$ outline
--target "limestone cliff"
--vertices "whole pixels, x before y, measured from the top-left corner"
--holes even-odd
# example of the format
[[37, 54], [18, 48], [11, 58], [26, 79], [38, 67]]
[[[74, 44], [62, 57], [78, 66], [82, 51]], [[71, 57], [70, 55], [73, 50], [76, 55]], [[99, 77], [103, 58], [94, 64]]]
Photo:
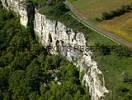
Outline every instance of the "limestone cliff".
[[[49, 51], [53, 54], [60, 54], [79, 68], [80, 68], [80, 71], [84, 71], [83, 81], [84, 85], [89, 87], [89, 91], [91, 95], [91, 100], [100, 100], [106, 95], [104, 94], [109, 92], [108, 91], [105, 87], [105, 85], [104, 78], [102, 73], [98, 68], [97, 63], [91, 58], [92, 54], [92, 52], [86, 48], [86, 41], [83, 33], [77, 32], [73, 32], [73, 30], [68, 28], [60, 22], [53, 21], [49, 19], [47, 19], [45, 15], [40, 14], [37, 10], [35, 10], [34, 21], [34, 29], [35, 33], [38, 38], [40, 43], [45, 47], [49, 47], [50, 45], [50, 49]], [[28, 15], [26, 6], [24, 0], [1, 0], [1, 1], [3, 5], [6, 9], [10, 9], [17, 13], [20, 17], [20, 22], [22, 25], [26, 27], [28, 22]]]
[[24, 26], [26, 27], [28, 22], [27, 8], [26, 7], [25, 0], [1, 0], [3, 7], [7, 8], [6, 9], [14, 11], [19, 17], [20, 15], [20, 23]]

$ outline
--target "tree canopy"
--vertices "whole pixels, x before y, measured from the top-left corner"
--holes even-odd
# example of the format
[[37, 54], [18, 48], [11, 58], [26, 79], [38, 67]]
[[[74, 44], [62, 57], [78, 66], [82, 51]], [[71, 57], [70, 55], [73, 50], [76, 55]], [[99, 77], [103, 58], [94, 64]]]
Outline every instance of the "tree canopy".
[[73, 100], [87, 100], [84, 98], [88, 98], [89, 100], [89, 95], [88, 93], [81, 84], [81, 82], [79, 79], [79, 71], [70, 62], [66, 61], [63, 57], [56, 55], [50, 55], [37, 41], [32, 38], [32, 34], [19, 24], [19, 19], [15, 15], [10, 12], [5, 11], [4, 9], [0, 8], [0, 100], [68, 100], [66, 99]]

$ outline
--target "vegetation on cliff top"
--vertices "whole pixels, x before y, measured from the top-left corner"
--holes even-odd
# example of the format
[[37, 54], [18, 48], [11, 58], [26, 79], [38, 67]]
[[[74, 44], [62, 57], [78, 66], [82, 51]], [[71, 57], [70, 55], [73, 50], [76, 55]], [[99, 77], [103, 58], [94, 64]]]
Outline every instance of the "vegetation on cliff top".
[[[1, 9], [0, 12], [0, 70], [0, 99], [8, 99], [6, 100], [12, 99], [16, 100], [20, 99], [43, 100], [47, 99], [54, 100], [56, 99], [59, 100], [63, 98], [65, 100], [78, 100], [79, 97], [81, 100], [85, 100], [89, 98], [88, 92], [82, 87], [79, 78], [79, 73], [77, 69], [70, 63], [66, 61], [60, 56], [52, 56], [36, 41], [32, 39], [29, 32], [28, 32], [20, 26], [19, 21], [15, 19], [13, 14]], [[68, 26], [76, 31], [81, 31], [85, 33], [88, 43], [94, 47], [102, 47], [94, 51], [94, 56], [104, 74], [107, 88], [110, 90], [109, 96], [105, 98], [109, 100], [115, 99], [120, 100], [132, 100], [132, 94], [131, 79], [132, 71], [131, 64], [132, 58], [127, 49], [117, 46], [114, 50], [109, 48], [115, 44], [103, 36], [102, 36], [90, 30], [77, 21], [68, 14], [71, 13], [66, 11], [66, 13], [63, 13], [61, 17], [56, 19], [64, 23]], [[45, 0], [33, 0], [39, 8], [40, 3], [42, 5], [46, 3]], [[53, 18], [53, 20], [56, 16], [49, 15]], [[51, 7], [51, 12], [54, 8]], [[54, 77], [57, 75], [58, 79]], [[51, 3], [50, 6], [54, 4]], [[50, 11], [49, 8], [46, 9]], [[50, 1], [56, 1], [52, 0]], [[42, 13], [44, 9], [43, 8]], [[47, 16], [48, 18], [48, 13]]]
[[[58, 20], [60, 21], [70, 28], [71, 28], [75, 31], [79, 31], [83, 32], [87, 40], [89, 46], [92, 46], [92, 48], [91, 48], [94, 54], [94, 59], [98, 62], [99, 68], [103, 71], [106, 83], [107, 88], [109, 89], [110, 93], [106, 98], [106, 100], [110, 100], [114, 99], [121, 100], [131, 100], [132, 98], [132, 94], [131, 96], [132, 91], [131, 82], [132, 70], [131, 65], [132, 57], [131, 50], [130, 50], [125, 47], [120, 46], [110, 40], [109, 39], [102, 36], [97, 33], [92, 31], [83, 25], [71, 16], [70, 13], [71, 13], [65, 5], [63, 5], [63, 3], [62, 1], [57, 4], [57, 0], [55, 3], [51, 3], [50, 5], [46, 3], [47, 0], [44, 1], [46, 2], [42, 3], [36, 2], [39, 10], [42, 14], [44, 13], [47, 17], [52, 19], [54, 20]], [[54, 11], [57, 12], [57, 9], [55, 9], [59, 4], [64, 6], [68, 10], [63, 11], [63, 9], [60, 9], [58, 10], [64, 13], [62, 14], [58, 17], [54, 14], [50, 12]], [[123, 81], [126, 80], [127, 78], [127, 81]]]
[[23, 28], [19, 23], [19, 18], [17, 18], [10, 12], [8, 12], [0, 8], [0, 100], [75, 100], [79, 99], [80, 100], [89, 100], [89, 95], [88, 93], [81, 84], [79, 73], [75, 66], [73, 66], [70, 62], [66, 61], [63, 57], [52, 55], [49, 54], [46, 49], [45, 49], [35, 40], [33, 40], [31, 33]]
[[103, 30], [107, 30], [105, 31], [111, 32], [119, 37], [120, 37], [125, 40], [126, 40], [130, 43], [132, 43], [132, 29], [131, 31], [132, 27], [132, 0], [99, 0], [67, 0], [70, 1], [72, 4], [73, 8], [75, 8], [75, 11], [79, 13], [77, 14], [82, 16], [81, 17], [85, 18], [85, 21], [90, 22], [91, 22], [96, 26], [102, 29]]

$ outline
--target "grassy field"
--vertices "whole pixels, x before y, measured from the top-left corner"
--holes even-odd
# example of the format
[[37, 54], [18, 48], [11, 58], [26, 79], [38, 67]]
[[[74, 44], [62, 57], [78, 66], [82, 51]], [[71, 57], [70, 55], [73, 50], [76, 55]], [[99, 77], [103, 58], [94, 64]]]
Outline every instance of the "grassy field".
[[[114, 52], [112, 51], [110, 54], [104, 55], [99, 52], [101, 51], [95, 50], [94, 54], [95, 58], [93, 58], [97, 61], [99, 68], [103, 72], [106, 84], [106, 86], [108, 89], [110, 93], [106, 96], [105, 100], [132, 100], [132, 83], [127, 83], [123, 82], [124, 73], [128, 73], [129, 76], [132, 76], [132, 57], [124, 56], [120, 56], [115, 52], [119, 52], [118, 51]], [[88, 38], [87, 40], [88, 44], [93, 45], [91, 46], [96, 46], [96, 44], [110, 46], [118, 46], [117, 44], [107, 38], [102, 36], [99, 34], [95, 32], [88, 32]], [[129, 90], [128, 92], [122, 92], [123, 88], [124, 90], [125, 88]], [[119, 51], [120, 53], [120, 50]]]
[[69, 0], [73, 3], [72, 4], [77, 11], [78, 11], [80, 15], [88, 21], [95, 23], [95, 25], [96, 25], [104, 30], [114, 33], [117, 35], [130, 42], [132, 42], [132, 12], [126, 13], [125, 14], [118, 17], [113, 18], [112, 20], [102, 21], [101, 23], [96, 21], [95, 19], [98, 17], [99, 17], [103, 14], [101, 13], [108, 12], [114, 10], [120, 9], [119, 8], [123, 5], [124, 5], [132, 3], [132, 0], [111, 0], [113, 1], [109, 0]]
[[77, 10], [88, 19], [92, 19], [99, 16], [104, 12], [106, 12], [112, 10], [117, 10], [115, 9], [120, 8], [120, 6], [131, 3], [132, 1], [132, 0], [76, 0], [73, 2], [72, 3]]
[[[132, 83], [127, 83], [123, 82], [124, 73], [128, 73], [128, 75], [132, 76], [132, 67], [131, 65], [132, 61], [132, 57], [120, 57], [115, 54], [111, 54], [111, 55], [102, 56], [102, 55], [96, 57], [96, 59], [98, 62], [100, 68], [103, 72], [105, 78], [106, 86], [109, 90], [110, 93], [109, 94], [106, 98], [105, 100], [132, 100]], [[128, 92], [122, 92], [122, 89], [125, 88], [129, 90]], [[129, 98], [131, 99], [125, 98], [125, 96], [130, 96]]]
[[[106, 86], [108, 89], [110, 93], [106, 96], [105, 100], [132, 100], [132, 83], [127, 83], [123, 82], [124, 73], [128, 73], [129, 76], [132, 76], [132, 57], [124, 56], [120, 56], [115, 52], [111, 52], [110, 54], [106, 55], [101, 54], [98, 50], [94, 52], [95, 60], [97, 61], [99, 68], [103, 72], [106, 84]], [[95, 32], [89, 32], [87, 41], [89, 45], [95, 46], [96, 44], [110, 46], [118, 46], [117, 44], [107, 38], [102, 36], [99, 34]], [[129, 90], [126, 92], [122, 92], [124, 88]], [[120, 53], [120, 50], [119, 51]]]
[[127, 13], [119, 17], [117, 17], [111, 20], [107, 20], [102, 22], [98, 24], [99, 27], [107, 30], [108, 31], [112, 32], [129, 41], [132, 42], [132, 12], [128, 12], [130, 13]]
[[[120, 56], [115, 52], [111, 52], [110, 54], [106, 55], [101, 54], [100, 51], [96, 50], [95, 50], [94, 54], [95, 58], [93, 58], [97, 61], [99, 68], [103, 72], [106, 84], [106, 86], [108, 89], [110, 93], [106, 96], [105, 100], [132, 100], [132, 83], [127, 83], [123, 82], [124, 73], [128, 73], [129, 76], [132, 76], [132, 57], [124, 56]], [[117, 44], [105, 37], [95, 32], [91, 31], [92, 32], [87, 32], [88, 37], [87, 42], [89, 44], [92, 46], [96, 46], [96, 44], [110, 46], [118, 46]], [[130, 90], [127, 92], [123, 92], [121, 91], [125, 88]], [[120, 50], [119, 51], [120, 53]]]
[[[119, 56], [116, 52], [111, 52], [111, 53], [107, 55], [103, 55], [99, 53], [97, 52], [99, 51], [94, 51], [95, 59], [98, 63], [99, 67], [102, 71], [103, 72], [106, 84], [106, 86], [109, 90], [110, 92], [108, 96], [106, 96], [105, 100], [132, 100], [132, 83], [123, 82], [124, 73], [128, 73], [129, 76], [132, 76], [132, 57]], [[80, 13], [82, 15], [88, 19], [93, 20], [94, 17], [97, 16], [103, 12], [109, 10], [116, 9], [122, 5], [123, 4], [131, 2], [132, 0], [112, 0], [114, 1], [106, 0], [78, 0], [74, 1], [72, 0], [72, 2], [74, 6]], [[111, 20], [105, 21], [102, 22], [97, 24], [99, 27], [115, 33], [125, 39], [129, 41], [132, 41], [132, 19], [132, 15], [131, 13], [127, 13], [119, 17], [117, 17]], [[108, 46], [111, 45], [115, 45], [113, 42], [97, 33], [93, 32], [87, 32], [88, 34], [88, 43], [93, 45], [98, 44], [103, 44]], [[124, 92], [124, 89], [129, 90]], [[101, 8], [100, 8], [96, 6], [101, 6]], [[95, 2], [98, 2], [96, 5]], [[99, 8], [100, 9], [95, 9], [95, 8]], [[120, 50], [119, 51], [120, 53]]]

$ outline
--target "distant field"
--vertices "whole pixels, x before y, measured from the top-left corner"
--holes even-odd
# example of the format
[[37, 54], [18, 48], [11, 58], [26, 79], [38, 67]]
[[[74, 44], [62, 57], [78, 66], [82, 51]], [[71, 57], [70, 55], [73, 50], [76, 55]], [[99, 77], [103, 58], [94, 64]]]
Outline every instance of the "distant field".
[[104, 12], [111, 11], [109, 10], [114, 10], [125, 4], [130, 4], [132, 1], [132, 0], [71, 0], [75, 2], [72, 2], [72, 3], [77, 10], [83, 15], [87, 18], [90, 19], [92, 19], [99, 16]]
[[[132, 95], [131, 97], [132, 91], [132, 83], [123, 82], [124, 75], [122, 74], [127, 73], [131, 76], [132, 76], [132, 64], [131, 66], [132, 61], [132, 57], [119, 56], [118, 57], [116, 52], [112, 52], [110, 55], [106, 55], [98, 54], [97, 52], [93, 55], [96, 55], [95, 59], [98, 63], [99, 67], [103, 73], [105, 78], [106, 86], [108, 89], [110, 93], [108, 95], [105, 99], [106, 100], [132, 100]], [[104, 12], [120, 8], [120, 6], [132, 2], [132, 0], [71, 0], [73, 5], [80, 14], [81, 16], [86, 18], [89, 21], [94, 21], [94, 18], [97, 16], [101, 15], [102, 12]], [[100, 23], [96, 23], [97, 26], [105, 30], [112, 32], [129, 41], [132, 42], [132, 12], [128, 12], [130, 13], [125, 13], [125, 14], [118, 17], [116, 17], [111, 20], [104, 21]], [[113, 43], [107, 40], [110, 40], [104, 37], [94, 33], [95, 32], [90, 32], [88, 35], [88, 42], [91, 43], [102, 44], [102, 43], [109, 46], [109, 45], [113, 45]], [[129, 90], [126, 92], [123, 91], [123, 89]], [[119, 52], [121, 51], [120, 49]]]
[[74, 8], [78, 11], [80, 15], [88, 21], [91, 21], [95, 23], [95, 25], [96, 25], [102, 29], [103, 29], [110, 32], [115, 33], [117, 35], [130, 42], [132, 42], [132, 12], [126, 13], [123, 15], [116, 17], [111, 20], [107, 20], [100, 23], [95, 20], [95, 18], [99, 17], [101, 16], [103, 12], [108, 12], [113, 10], [117, 10], [119, 8], [123, 5], [129, 4], [132, 3], [132, 0], [69, 0], [71, 1]]
[[111, 20], [104, 21], [98, 24], [99, 27], [107, 30], [108, 31], [112, 32], [129, 41], [132, 42], [132, 12], [128, 13], [127, 13], [119, 17], [117, 17]]

